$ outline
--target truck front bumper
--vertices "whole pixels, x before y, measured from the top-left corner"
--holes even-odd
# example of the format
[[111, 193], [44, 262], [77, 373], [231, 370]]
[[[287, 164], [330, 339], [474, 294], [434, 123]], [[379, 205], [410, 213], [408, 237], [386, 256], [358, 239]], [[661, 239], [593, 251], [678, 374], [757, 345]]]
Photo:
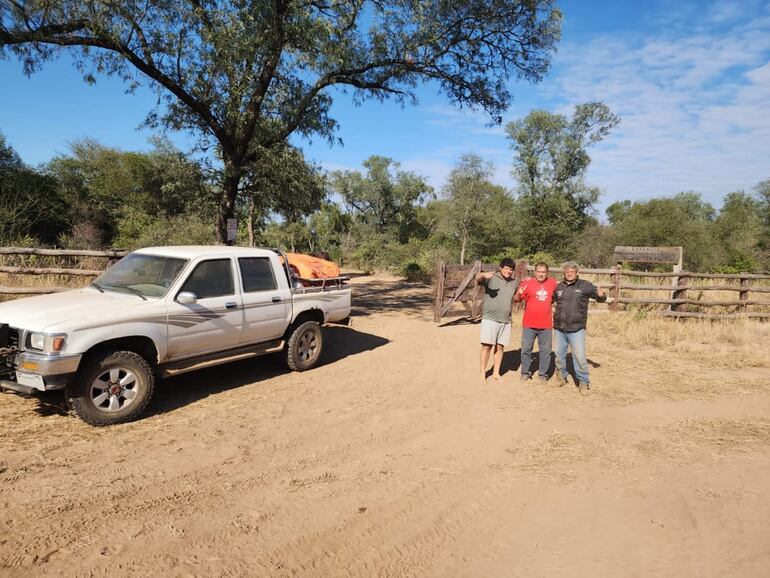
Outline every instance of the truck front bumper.
[[0, 380], [0, 388], [7, 389], [20, 393], [30, 394], [37, 391], [61, 390], [73, 380], [82, 358], [82, 354], [68, 355], [47, 355], [25, 351], [19, 353], [15, 356], [14, 363], [16, 371], [16, 380]]

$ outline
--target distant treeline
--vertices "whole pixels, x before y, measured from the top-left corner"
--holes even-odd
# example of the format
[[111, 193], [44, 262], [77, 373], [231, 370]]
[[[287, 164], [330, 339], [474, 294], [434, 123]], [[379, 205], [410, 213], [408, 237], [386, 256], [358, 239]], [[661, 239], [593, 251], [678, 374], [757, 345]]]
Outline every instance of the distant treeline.
[[[569, 258], [591, 267], [610, 266], [614, 245], [682, 245], [686, 270], [723, 272], [770, 271], [770, 179], [758, 183], [754, 190], [727, 193], [718, 211], [693, 192], [639, 202], [621, 201], [608, 206], [605, 225], [592, 210], [600, 193], [582, 180], [590, 160], [584, 148], [604, 135], [576, 134], [573, 124], [583, 123], [585, 115], [604, 118], [607, 128], [618, 121], [594, 102], [592, 111], [578, 108], [572, 120], [540, 111], [506, 127], [515, 152], [513, 168], [519, 184], [513, 192], [491, 182], [492, 166], [473, 153], [460, 158], [441, 190], [434, 191], [423, 177], [401, 170], [394, 160], [374, 155], [364, 162], [363, 170], [326, 173], [305, 162], [300, 150], [286, 147], [265, 161], [263, 174], [257, 174], [238, 199], [239, 243], [273, 246], [295, 251], [322, 252], [347, 265], [370, 270], [387, 268], [417, 277], [431, 271], [440, 258], [448, 262], [495, 261], [504, 256], [554, 262]], [[164, 139], [157, 139], [151, 152], [124, 152], [88, 140], [73, 144], [70, 152], [38, 167], [28, 167], [0, 134], [0, 245], [49, 246], [68, 248], [127, 248], [164, 244], [215, 244], [218, 175], [206, 162], [183, 154]], [[563, 138], [541, 155], [543, 134], [551, 138], [561, 130]]]

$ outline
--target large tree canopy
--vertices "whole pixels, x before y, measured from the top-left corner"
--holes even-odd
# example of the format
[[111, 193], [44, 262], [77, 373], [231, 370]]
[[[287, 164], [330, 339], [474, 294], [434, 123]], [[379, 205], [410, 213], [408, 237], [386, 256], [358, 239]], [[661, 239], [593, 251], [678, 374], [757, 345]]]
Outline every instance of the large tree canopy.
[[5, 137], [0, 133], [0, 243], [12, 243], [36, 232], [39, 239], [44, 242], [55, 242], [58, 236], [68, 228], [66, 203], [58, 189], [56, 180], [46, 175], [42, 175], [25, 165], [17, 153], [6, 141]]
[[336, 125], [330, 114], [332, 86], [350, 90], [356, 102], [371, 98], [414, 101], [417, 83], [433, 79], [452, 102], [461, 106], [482, 107], [497, 122], [512, 98], [507, 81], [515, 76], [534, 81], [542, 79], [560, 33], [561, 17], [552, 0], [270, 0], [227, 1], [223, 0], [0, 0], [0, 48], [21, 58], [28, 73], [62, 50], [69, 50], [88, 81], [103, 73], [124, 77], [131, 89], [144, 82], [156, 89], [164, 106], [148, 115], [147, 122], [175, 129], [192, 129], [219, 148], [223, 164], [223, 188], [218, 221], [219, 233], [224, 240], [227, 218], [232, 216], [244, 169], [255, 158], [258, 148], [279, 145], [294, 133], [332, 138]]
[[483, 228], [487, 216], [483, 208], [499, 187], [491, 183], [494, 167], [489, 163], [485, 163], [480, 156], [473, 154], [465, 154], [459, 160], [449, 176], [443, 191], [446, 202], [439, 221], [439, 226], [445, 233], [458, 239], [460, 246], [460, 264], [464, 264], [467, 251], [474, 238], [480, 236], [478, 229]]
[[407, 242], [416, 223], [416, 207], [432, 194], [432, 189], [423, 178], [410, 172], [400, 170], [400, 164], [387, 157], [373, 156], [363, 162], [367, 174], [356, 171], [337, 171], [332, 174], [331, 185], [334, 191], [339, 194], [352, 215], [374, 233], [379, 234], [390, 232], [401, 242]]
[[572, 118], [542, 110], [535, 110], [522, 119], [508, 124], [506, 130], [515, 154], [513, 172], [518, 182], [520, 221], [524, 231], [519, 245], [527, 252], [547, 251], [553, 254], [564, 254], [570, 251], [576, 234], [591, 222], [590, 212], [599, 195], [598, 189], [587, 185], [584, 179], [591, 160], [586, 149], [607, 136], [621, 120], [602, 102], [590, 102], [576, 106]]

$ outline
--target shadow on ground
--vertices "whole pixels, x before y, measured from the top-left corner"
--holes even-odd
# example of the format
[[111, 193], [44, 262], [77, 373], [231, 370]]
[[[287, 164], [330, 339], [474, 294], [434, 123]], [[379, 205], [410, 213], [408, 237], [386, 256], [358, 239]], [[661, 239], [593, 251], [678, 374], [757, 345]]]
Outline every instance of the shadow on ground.
[[[220, 365], [161, 380], [156, 385], [155, 393], [145, 417], [170, 412], [214, 394], [272, 378], [290, 372], [284, 362], [282, 354], [278, 353]], [[350, 356], [372, 350], [387, 344], [389, 340], [375, 335], [358, 331], [349, 327], [332, 326], [323, 328], [324, 344], [319, 366], [331, 364]]]
[[351, 315], [356, 316], [364, 316], [386, 312], [432, 314], [435, 303], [430, 287], [422, 284], [403, 282], [370, 282], [365, 285], [354, 285], [353, 290]]
[[[521, 349], [504, 352], [501, 367], [501, 375], [510, 372], [520, 371], [521, 367]], [[532, 360], [529, 372], [531, 376], [537, 377], [539, 365], [539, 352], [532, 353]], [[576, 385], [577, 383], [577, 378], [575, 374], [574, 365], [572, 356], [569, 352], [567, 355], [567, 371]], [[555, 357], [553, 352], [550, 357], [547, 375], [549, 379], [554, 375], [556, 369], [555, 364]], [[595, 368], [601, 367], [601, 364], [590, 359], [587, 359], [589, 366]], [[491, 370], [487, 372], [491, 375]]]

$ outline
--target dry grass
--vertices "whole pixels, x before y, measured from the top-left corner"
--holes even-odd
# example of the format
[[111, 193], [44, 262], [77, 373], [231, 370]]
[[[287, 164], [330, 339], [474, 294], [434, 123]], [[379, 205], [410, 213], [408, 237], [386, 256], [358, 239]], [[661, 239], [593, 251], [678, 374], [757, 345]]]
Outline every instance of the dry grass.
[[[87, 257], [61, 257], [34, 255], [0, 255], [0, 266], [28, 267], [33, 268], [65, 268], [91, 270], [99, 270], [105, 268], [107, 260], [103, 258]], [[90, 277], [65, 275], [48, 275], [10, 274], [0, 272], [0, 286], [7, 287], [70, 287], [74, 289], [86, 286], [94, 278]], [[0, 302], [10, 300], [27, 295], [0, 294]]]
[[767, 450], [770, 445], [770, 420], [759, 418], [737, 418], [691, 419], [687, 418], [670, 425], [649, 428], [664, 436], [641, 440], [634, 444], [634, 449], [645, 457], [678, 457], [684, 459], [722, 458], [728, 455], [741, 454], [752, 454]]
[[594, 446], [576, 435], [554, 432], [547, 436], [527, 441], [521, 444], [504, 450], [514, 458], [511, 464], [514, 467], [544, 473], [559, 465], [589, 458], [594, 454]]
[[696, 319], [679, 320], [659, 317], [638, 312], [618, 312], [609, 314], [592, 316], [590, 320], [590, 334], [604, 340], [611, 340], [615, 346], [633, 349], [649, 348], [680, 356], [698, 359], [700, 363], [714, 367], [770, 367], [770, 324], [751, 319], [713, 321]]
[[712, 321], [695, 319], [679, 320], [636, 312], [609, 312], [590, 316], [588, 324], [587, 350], [589, 361], [594, 366], [591, 370], [594, 393], [591, 404], [629, 405], [658, 400], [709, 399], [726, 394], [743, 395], [770, 391], [768, 376], [770, 365], [770, 323], [747, 319]]
[[665, 429], [675, 441], [676, 447], [706, 446], [719, 452], [733, 451], [737, 450], [749, 452], [757, 450], [770, 445], [770, 420], [753, 418], [721, 418], [717, 419], [686, 419]]

